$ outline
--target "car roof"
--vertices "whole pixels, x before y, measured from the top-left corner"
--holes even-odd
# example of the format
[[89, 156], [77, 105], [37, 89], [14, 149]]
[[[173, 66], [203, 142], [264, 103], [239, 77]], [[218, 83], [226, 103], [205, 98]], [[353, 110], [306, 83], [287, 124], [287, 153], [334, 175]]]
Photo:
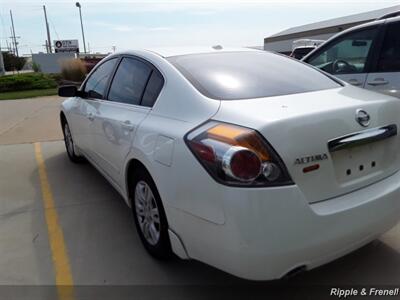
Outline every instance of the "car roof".
[[385, 20], [386, 22], [387, 23], [396, 22], [400, 21], [400, 16], [396, 16], [394, 17], [384, 18], [380, 20]]
[[[343, 35], [347, 33], [361, 29], [375, 25], [378, 25], [386, 23], [396, 22], [400, 21], [400, 16], [394, 16], [396, 17], [381, 18], [368, 22], [352, 27], [349, 28], [338, 33], [327, 40], [324, 44], [335, 38], [339, 36]], [[322, 46], [323, 44], [322, 45], [319, 46]]]
[[[143, 50], [154, 53], [162, 57], [166, 58], [174, 56], [186, 55], [193, 54], [225, 52], [247, 52], [264, 51], [260, 50], [248, 48], [227, 48], [219, 46], [215, 46], [213, 47], [168, 47], [148, 48]], [[118, 52], [120, 54], [137, 54], [138, 51], [133, 50], [129, 51]]]

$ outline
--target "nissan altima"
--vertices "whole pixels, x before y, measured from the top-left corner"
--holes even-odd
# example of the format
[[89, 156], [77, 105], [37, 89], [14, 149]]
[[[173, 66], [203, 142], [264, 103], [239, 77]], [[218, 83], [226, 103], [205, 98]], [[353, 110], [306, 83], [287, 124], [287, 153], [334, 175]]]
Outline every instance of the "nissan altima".
[[353, 87], [314, 68], [277, 54], [248, 49], [225, 49], [216, 48], [139, 50], [112, 54], [100, 62], [90, 73], [79, 89], [71, 85], [59, 88], [59, 96], [70, 97], [62, 103], [60, 115], [67, 153], [72, 162], [79, 162], [85, 159], [94, 165], [123, 197], [132, 210], [138, 233], [147, 251], [156, 258], [167, 258], [174, 254], [183, 259], [196, 259], [240, 277], [255, 280], [275, 279], [302, 270], [308, 270], [351, 252], [374, 239], [395, 225], [400, 217], [400, 165], [398, 128], [400, 119], [400, 103], [398, 99]]

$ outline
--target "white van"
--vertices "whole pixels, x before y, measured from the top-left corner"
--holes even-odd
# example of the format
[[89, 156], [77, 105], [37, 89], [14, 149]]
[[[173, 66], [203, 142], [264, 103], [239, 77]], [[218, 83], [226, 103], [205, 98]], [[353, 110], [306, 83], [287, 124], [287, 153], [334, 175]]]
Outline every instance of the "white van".
[[292, 47], [292, 51], [290, 55], [290, 57], [292, 57], [300, 60], [301, 59], [309, 53], [325, 42], [324, 40], [303, 39], [302, 39], [297, 40], [293, 41]]

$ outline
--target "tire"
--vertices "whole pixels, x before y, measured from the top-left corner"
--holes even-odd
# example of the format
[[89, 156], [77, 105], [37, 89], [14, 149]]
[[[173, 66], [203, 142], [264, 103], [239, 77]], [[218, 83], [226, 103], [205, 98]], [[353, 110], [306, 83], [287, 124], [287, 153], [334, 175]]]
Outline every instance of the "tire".
[[137, 231], [144, 246], [148, 253], [157, 259], [164, 260], [171, 258], [172, 254], [168, 231], [168, 224], [164, 209], [157, 189], [154, 182], [148, 172], [143, 169], [139, 169], [134, 172], [131, 192], [132, 202], [132, 209]]
[[72, 135], [68, 124], [66, 121], [62, 121], [64, 140], [65, 145], [67, 154], [70, 160], [75, 163], [82, 163], [84, 160], [84, 158], [75, 154], [75, 148]]

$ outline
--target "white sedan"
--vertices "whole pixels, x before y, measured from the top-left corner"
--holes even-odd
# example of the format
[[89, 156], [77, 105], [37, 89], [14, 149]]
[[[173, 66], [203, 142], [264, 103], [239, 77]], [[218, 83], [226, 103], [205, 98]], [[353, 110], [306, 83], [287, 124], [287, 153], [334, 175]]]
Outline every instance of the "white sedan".
[[59, 95], [69, 97], [62, 105], [60, 116], [68, 155], [75, 163], [85, 158], [101, 172], [123, 197], [132, 210], [140, 238], [150, 254], [158, 258], [167, 258], [173, 253], [184, 259], [196, 259], [243, 278], [258, 280], [273, 279], [321, 265], [358, 248], [374, 239], [395, 225], [400, 217], [400, 166], [398, 125], [400, 120], [400, 103], [398, 99], [353, 87], [300, 62], [272, 53], [247, 49], [161, 49], [153, 51], [142, 50], [118, 53], [108, 56], [95, 67], [78, 90], [75, 86], [60, 87]]

